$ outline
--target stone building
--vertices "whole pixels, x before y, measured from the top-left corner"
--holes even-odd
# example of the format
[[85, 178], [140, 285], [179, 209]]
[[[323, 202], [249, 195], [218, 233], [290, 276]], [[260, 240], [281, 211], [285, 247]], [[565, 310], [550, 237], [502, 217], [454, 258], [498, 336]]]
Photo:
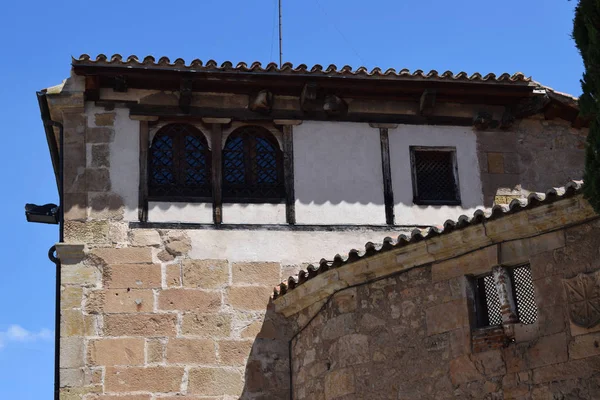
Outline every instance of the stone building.
[[[192, 61], [112, 56], [82, 57], [73, 60], [70, 78], [37, 94], [61, 198], [60, 241], [55, 248], [60, 267], [59, 389], [61, 399], [112, 400], [429, 398], [437, 396], [476, 397], [532, 393], [544, 395], [565, 390], [593, 374], [593, 365], [579, 359], [595, 338], [569, 329], [563, 297], [550, 295], [562, 279], [597, 266], [582, 234], [598, 227], [576, 184], [542, 199], [533, 194], [582, 176], [587, 121], [579, 118], [576, 100], [521, 75], [444, 74], [344, 67], [269, 66]], [[531, 324], [520, 326], [519, 293], [512, 290], [513, 267], [527, 264], [538, 317]], [[473, 289], [499, 281], [498, 312], [470, 313], [488, 303]], [[537, 268], [529, 256], [554, 253], [579, 265], [568, 273], [547, 264]], [[422, 231], [407, 243], [385, 241], [382, 248], [369, 244], [364, 255], [354, 251], [348, 257], [320, 258], [414, 231]], [[539, 380], [539, 368], [563, 368], [579, 367], [567, 384], [548, 385], [560, 372]], [[478, 208], [493, 212], [490, 217], [464, 220]], [[459, 220], [440, 231], [427, 229], [448, 220]], [[590, 385], [578, 393], [584, 398], [595, 390]], [[512, 251], [518, 265], [504, 255]], [[546, 356], [547, 347], [561, 350]]]

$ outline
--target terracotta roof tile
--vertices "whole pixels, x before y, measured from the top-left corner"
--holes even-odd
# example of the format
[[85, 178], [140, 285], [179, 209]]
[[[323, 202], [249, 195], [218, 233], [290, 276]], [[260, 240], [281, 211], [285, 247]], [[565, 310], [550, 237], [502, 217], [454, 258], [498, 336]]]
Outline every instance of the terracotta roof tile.
[[470, 226], [480, 224], [486, 221], [495, 219], [527, 209], [554, 202], [581, 193], [583, 181], [571, 181], [563, 187], [550, 189], [545, 193], [532, 193], [525, 199], [515, 199], [508, 205], [496, 205], [490, 211], [476, 210], [471, 218], [463, 214], [456, 221], [448, 220], [442, 225], [424, 229], [414, 229], [409, 236], [401, 235], [396, 239], [386, 237], [380, 245], [370, 242], [366, 243], [364, 250], [351, 249], [346, 256], [336, 254], [331, 261], [322, 258], [318, 265], [309, 265], [306, 270], [301, 270], [297, 276], [290, 276], [287, 281], [283, 282], [275, 288], [273, 298], [279, 297], [294, 289], [298, 286], [318, 275], [331, 269], [340, 267], [367, 257], [402, 247], [419, 241], [428, 239]]
[[369, 71], [366, 67], [362, 66], [354, 70], [351, 66], [346, 65], [339, 69], [336, 65], [331, 64], [326, 68], [317, 64], [310, 68], [306, 64], [301, 64], [295, 67], [291, 63], [287, 62], [280, 67], [275, 63], [269, 63], [265, 67], [259, 62], [254, 62], [249, 65], [241, 61], [235, 65], [228, 60], [219, 65], [215, 60], [209, 60], [204, 63], [198, 59], [194, 59], [187, 65], [183, 59], [178, 58], [172, 63], [168, 57], [161, 57], [157, 60], [152, 56], [147, 56], [141, 59], [133, 54], [125, 58], [119, 54], [115, 54], [109, 57], [103, 54], [97, 55], [95, 59], [86, 54], [82, 54], [77, 58], [72, 58], [72, 65], [77, 66], [124, 66], [132, 68], [159, 69], [165, 69], [198, 72], [243, 72], [308, 75], [320, 76], [353, 77], [410, 80], [425, 80], [452, 81], [484, 83], [538, 85], [532, 79], [519, 72], [512, 74], [504, 73], [498, 76], [492, 73], [484, 75], [477, 72], [470, 75], [465, 72], [454, 73], [450, 71], [440, 72], [433, 70], [426, 73], [420, 69], [412, 72], [407, 69], [396, 70], [392, 68], [383, 71], [378, 66]]

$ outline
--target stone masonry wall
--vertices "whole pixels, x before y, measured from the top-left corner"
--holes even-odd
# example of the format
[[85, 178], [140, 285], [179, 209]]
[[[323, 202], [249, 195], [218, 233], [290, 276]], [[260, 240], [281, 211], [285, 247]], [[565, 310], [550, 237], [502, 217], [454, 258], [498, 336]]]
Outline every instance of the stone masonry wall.
[[[600, 393], [600, 325], [585, 330], [570, 322], [563, 280], [600, 269], [600, 221], [596, 221], [532, 238], [495, 245], [455, 259], [421, 266], [385, 279], [340, 291], [317, 313], [323, 302], [319, 302], [299, 313], [294, 318], [302, 329], [293, 340], [292, 358], [294, 399], [328, 400], [387, 399], [598, 399]], [[537, 322], [530, 325], [517, 324], [505, 326], [500, 332], [512, 337], [513, 341], [497, 346], [483, 347], [472, 335], [482, 330], [473, 328], [473, 307], [466, 276], [489, 272], [494, 264], [517, 265], [524, 262], [530, 262], [538, 312]]]
[[572, 128], [568, 122], [561, 120], [545, 120], [543, 116], [534, 116], [517, 121], [511, 130], [477, 131], [479, 160], [485, 207], [494, 204], [508, 204], [511, 200], [533, 192], [544, 192], [552, 187], [560, 186], [571, 180], [581, 180], [583, 176], [586, 136], [589, 130]]

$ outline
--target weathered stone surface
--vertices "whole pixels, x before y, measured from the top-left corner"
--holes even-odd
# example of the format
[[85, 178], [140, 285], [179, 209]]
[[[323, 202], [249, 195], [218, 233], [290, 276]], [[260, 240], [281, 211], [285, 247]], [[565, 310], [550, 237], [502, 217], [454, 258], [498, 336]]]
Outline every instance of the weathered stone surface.
[[595, 333], [591, 334], [585, 335], [575, 337], [569, 344], [569, 359], [578, 359], [596, 356], [600, 356], [600, 333]]
[[254, 341], [248, 340], [241, 341], [237, 340], [220, 340], [218, 343], [220, 364], [231, 365], [244, 366], [246, 363]]
[[110, 148], [108, 144], [92, 144], [91, 147], [91, 168], [110, 168]]
[[83, 313], [79, 310], [70, 309], [72, 310], [61, 310], [61, 337], [95, 335], [95, 328], [96, 328], [94, 316], [81, 314]]
[[109, 314], [104, 316], [104, 334], [108, 336], [141, 336], [150, 337], [175, 336], [176, 330], [177, 315], [173, 314]]
[[90, 365], [110, 366], [119, 365], [144, 365], [144, 338], [117, 338], [115, 339], [101, 339], [89, 341], [87, 347], [87, 360]]
[[92, 192], [106, 192], [111, 190], [110, 171], [106, 168], [87, 168], [85, 172], [87, 185], [86, 187], [87, 191]]
[[82, 307], [83, 291], [82, 287], [71, 287], [73, 286], [66, 287], [62, 286], [61, 289], [61, 309], [65, 310], [66, 309], [79, 309]]
[[78, 368], [84, 366], [84, 342], [83, 337], [79, 336], [74, 336], [72, 337], [62, 337], [60, 340], [60, 368]]
[[167, 287], [182, 287], [182, 280], [181, 265], [177, 264], [170, 264], [166, 266], [166, 281]]
[[164, 339], [146, 339], [146, 346], [147, 349], [146, 354], [146, 363], [162, 363], [165, 357], [166, 345]]
[[123, 218], [124, 210], [124, 205], [121, 196], [114, 193], [89, 193], [89, 215], [90, 219], [104, 220], [105, 219], [120, 220]]
[[232, 264], [232, 281], [234, 285], [239, 284], [257, 284], [267, 286], [276, 284], [280, 282], [281, 267], [279, 263], [269, 262], [250, 262], [242, 263], [238, 262]]
[[78, 220], [83, 221], [87, 219], [88, 193], [65, 193], [64, 200], [64, 216], [65, 220]]
[[111, 392], [122, 392], [147, 391], [160, 393], [175, 392], [180, 390], [182, 380], [184, 371], [184, 367], [166, 366], [155, 366], [151, 367], [107, 367], [105, 375], [105, 390]]
[[327, 400], [334, 399], [355, 393], [355, 378], [353, 368], [346, 368], [344, 369], [336, 370], [329, 373], [325, 376], [325, 382], [324, 386], [325, 398]]
[[92, 314], [107, 313], [124, 313], [147, 312], [152, 312], [154, 308], [154, 295], [152, 291], [147, 289], [106, 289], [89, 292], [86, 307], [87, 312]]
[[229, 283], [229, 265], [227, 260], [184, 260], [182, 268], [183, 270], [183, 287], [211, 289], [222, 287]]
[[353, 333], [355, 330], [356, 322], [355, 318], [357, 318], [352, 314], [344, 314], [331, 319], [326, 322], [322, 330], [322, 337], [326, 340], [331, 340], [336, 339], [342, 336]]
[[100, 248], [92, 250], [91, 254], [107, 264], [123, 264], [152, 263], [152, 258], [151, 249], [147, 248]]
[[114, 129], [106, 127], [86, 127], [85, 134], [85, 138], [87, 143], [108, 143], [114, 141]]
[[369, 361], [371, 354], [369, 346], [369, 339], [367, 335], [357, 334], [349, 334], [351, 335], [342, 336], [330, 347], [329, 354], [331, 358], [336, 360], [341, 368], [357, 364], [361, 364]]
[[432, 277], [433, 281], [441, 281], [456, 277], [460, 277], [466, 275], [478, 275], [489, 272], [493, 266], [498, 264], [498, 253], [497, 246], [489, 246], [484, 249], [473, 252], [462, 257], [452, 259], [438, 263], [435, 263], [432, 267]]
[[[92, 400], [151, 400], [151, 398], [149, 394], [144, 394], [140, 395], [123, 395], [125, 396], [119, 395], [100, 395], [93, 397], [88, 398]], [[176, 398], [179, 399], [179, 397]]]
[[567, 342], [566, 333], [559, 333], [554, 335], [542, 337], [529, 349], [528, 355], [529, 363], [532, 368], [564, 362], [568, 360]]
[[194, 394], [200, 394], [208, 396], [227, 395], [238, 396], [242, 393], [243, 381], [241, 373], [234, 370], [222, 368], [192, 368], [189, 372], [188, 392]]
[[461, 299], [450, 302], [441, 304], [430, 308], [426, 310], [427, 331], [429, 335], [438, 334], [460, 328], [464, 326], [468, 326], [468, 311], [466, 303], [464, 299]]
[[65, 221], [64, 228], [65, 239], [72, 243], [109, 243], [109, 225], [108, 221], [89, 221], [85, 222], [77, 221]]
[[155, 230], [147, 229], [136, 229], [130, 231], [129, 234], [130, 241], [132, 246], [137, 247], [147, 247], [145, 246], [157, 247], [161, 245], [162, 243], [159, 233]]
[[114, 112], [112, 113], [99, 113], [95, 114], [94, 121], [94, 122], [97, 127], [104, 126], [113, 126], [116, 114]]
[[221, 338], [230, 337], [232, 321], [230, 314], [216, 314], [194, 313], [187, 313], [183, 315], [182, 328], [182, 334], [206, 337]]
[[236, 309], [245, 310], [264, 310], [269, 302], [270, 297], [272, 294], [272, 288], [259, 286], [247, 286], [245, 287], [232, 287], [227, 290], [227, 298], [230, 305]]
[[70, 369], [60, 369], [60, 381], [59, 383], [61, 388], [68, 387], [79, 387], [84, 386], [85, 382], [85, 371], [81, 368], [76, 368]]
[[503, 153], [497, 153], [490, 152], [487, 153], [488, 167], [488, 173], [495, 174], [501, 174], [505, 172], [504, 165], [504, 157]]
[[104, 287], [111, 289], [122, 289], [135, 288], [139, 289], [150, 288], [161, 288], [161, 266], [158, 264], [112, 264], [103, 267], [103, 281]]
[[165, 250], [160, 251], [157, 256], [160, 261], [166, 262], [173, 261], [175, 257]]
[[171, 239], [165, 246], [166, 251], [170, 254], [174, 256], [180, 256], [185, 254], [191, 250], [191, 242], [189, 238], [185, 236], [181, 236], [176, 238]]
[[158, 302], [159, 309], [164, 310], [176, 310], [191, 311], [196, 310], [204, 312], [215, 312], [219, 310], [221, 306], [221, 297], [220, 293], [206, 291], [198, 289], [168, 289], [160, 292]]
[[452, 382], [455, 386], [459, 384], [483, 379], [483, 375], [481, 373], [476, 367], [469, 355], [464, 355], [451, 361], [450, 362], [450, 374]]
[[166, 347], [166, 359], [168, 363], [207, 364], [212, 364], [216, 363], [216, 346], [214, 341], [209, 339], [188, 339], [178, 338], [169, 340]]

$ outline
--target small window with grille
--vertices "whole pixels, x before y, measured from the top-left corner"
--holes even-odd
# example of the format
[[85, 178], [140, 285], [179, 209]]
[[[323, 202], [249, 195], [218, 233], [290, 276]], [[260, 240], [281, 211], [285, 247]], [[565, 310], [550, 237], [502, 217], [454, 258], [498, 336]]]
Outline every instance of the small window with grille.
[[413, 203], [421, 205], [460, 205], [460, 196], [456, 158], [456, 149], [447, 147], [411, 147], [411, 161], [413, 180]]
[[176, 123], [164, 126], [156, 134], [151, 145], [149, 155], [149, 176], [148, 195], [150, 200], [191, 201], [211, 201], [211, 153], [204, 134], [192, 125]]
[[285, 197], [283, 173], [283, 154], [275, 137], [265, 128], [257, 126], [245, 126], [237, 129], [229, 135], [223, 149], [223, 200], [233, 202], [281, 202]]
[[[527, 324], [533, 324], [537, 319], [537, 306], [535, 300], [535, 294], [529, 265], [522, 265], [508, 270], [511, 281], [512, 295], [516, 309], [515, 311], [520, 323]], [[477, 327], [481, 327], [494, 326], [502, 324], [501, 306], [496, 285], [492, 274], [477, 277], [474, 282], [475, 286], [476, 311]]]

